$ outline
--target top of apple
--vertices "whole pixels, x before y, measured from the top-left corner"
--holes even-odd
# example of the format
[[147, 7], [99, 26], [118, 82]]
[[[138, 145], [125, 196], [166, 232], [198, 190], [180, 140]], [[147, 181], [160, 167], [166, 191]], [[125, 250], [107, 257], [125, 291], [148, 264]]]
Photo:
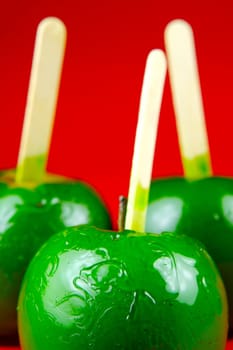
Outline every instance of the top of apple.
[[74, 181], [76, 180], [67, 177], [53, 174], [49, 173], [45, 173], [43, 177], [38, 181], [28, 181], [18, 184], [15, 180], [16, 170], [14, 169], [7, 169], [9, 170], [4, 170], [0, 171], [0, 182], [6, 183], [10, 187], [19, 187], [17, 186], [28, 188], [33, 188], [40, 184], [45, 183], [61, 183]]

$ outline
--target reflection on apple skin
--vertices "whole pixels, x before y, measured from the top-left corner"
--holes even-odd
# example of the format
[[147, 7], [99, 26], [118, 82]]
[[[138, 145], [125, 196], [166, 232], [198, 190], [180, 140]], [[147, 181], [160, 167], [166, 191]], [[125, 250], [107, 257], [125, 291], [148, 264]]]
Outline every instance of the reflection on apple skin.
[[215, 266], [201, 245], [187, 237], [176, 237], [168, 233], [159, 235], [147, 234], [139, 234], [129, 231], [118, 233], [111, 231], [103, 231], [87, 226], [72, 228], [52, 237], [34, 258], [26, 274], [20, 296], [18, 311], [20, 339], [23, 350], [68, 350], [88, 349], [97, 350], [109, 349], [134, 350], [179, 350], [224, 350], [227, 331], [227, 308], [224, 287]]

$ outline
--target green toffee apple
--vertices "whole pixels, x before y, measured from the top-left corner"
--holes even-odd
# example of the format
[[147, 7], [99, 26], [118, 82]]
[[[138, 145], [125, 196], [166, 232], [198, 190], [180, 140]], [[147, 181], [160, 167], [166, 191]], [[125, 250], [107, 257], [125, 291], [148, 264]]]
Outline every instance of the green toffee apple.
[[207, 350], [224, 350], [227, 336], [227, 306], [224, 287], [215, 265], [203, 247], [196, 241], [185, 236], [178, 236], [168, 233], [157, 235], [126, 230], [119, 232], [102, 230], [89, 226], [80, 226], [67, 229], [49, 239], [36, 255], [29, 266], [23, 282], [18, 305], [18, 315], [20, 342], [22, 350], [68, 350], [86, 349], [92, 350], [115, 349], [126, 350]]
[[189, 181], [183, 178], [170, 178], [153, 181], [151, 185], [146, 225], [146, 231], [160, 233], [164, 231], [169, 231], [179, 235], [184, 233], [201, 241], [216, 263], [222, 275], [225, 285], [228, 297], [229, 305], [230, 326], [233, 327], [233, 181], [231, 178], [217, 177], [211, 177], [193, 181]]
[[177, 234], [185, 233], [200, 240], [205, 246], [209, 253], [215, 261], [221, 273], [226, 287], [229, 303], [230, 327], [233, 328], [233, 206], [232, 202], [233, 188], [233, 183], [232, 179], [221, 177], [214, 177], [211, 164], [211, 158], [201, 92], [201, 86], [198, 72], [197, 57], [193, 32], [191, 26], [183, 20], [174, 20], [167, 24], [164, 35], [168, 64], [168, 68], [177, 129], [178, 138], [185, 179], [171, 178], [152, 182], [151, 186], [146, 228], [150, 231], [158, 233], [168, 230]]
[[159, 233], [166, 231], [172, 232], [177, 235], [185, 234], [200, 240], [205, 246], [208, 252], [215, 261], [222, 275], [226, 288], [229, 305], [230, 328], [233, 328], [233, 199], [233, 184], [232, 179], [220, 177], [213, 177], [210, 153], [200, 86], [193, 33], [189, 24], [182, 20], [174, 20], [167, 25], [164, 36], [174, 108], [176, 120], [178, 137], [185, 178], [171, 178], [152, 181], [150, 191], [146, 222], [146, 230], [150, 232]]
[[56, 108], [61, 73], [66, 41], [66, 29], [64, 23], [57, 18], [49, 17], [44, 19], [39, 23], [36, 36], [26, 107], [17, 165], [15, 173], [11, 171], [0, 174], [0, 322], [0, 337], [17, 333], [17, 319], [16, 306], [21, 282], [26, 269], [31, 259], [39, 248], [51, 235], [69, 226], [84, 224], [90, 224], [105, 228], [111, 228], [110, 216], [105, 204], [95, 190], [85, 183], [46, 174], [46, 169], [50, 143]]
[[90, 224], [105, 228], [111, 228], [110, 214], [104, 202], [94, 189], [85, 183], [78, 181], [66, 180], [57, 176], [45, 176], [45, 183], [37, 184], [25, 184], [22, 187], [14, 183], [14, 174], [5, 172], [0, 179], [0, 284], [0, 336], [16, 334], [17, 330], [17, 321], [16, 310], [18, 295], [22, 279], [26, 269], [31, 259], [39, 248], [50, 236], [67, 227], [75, 225], [86, 224]]

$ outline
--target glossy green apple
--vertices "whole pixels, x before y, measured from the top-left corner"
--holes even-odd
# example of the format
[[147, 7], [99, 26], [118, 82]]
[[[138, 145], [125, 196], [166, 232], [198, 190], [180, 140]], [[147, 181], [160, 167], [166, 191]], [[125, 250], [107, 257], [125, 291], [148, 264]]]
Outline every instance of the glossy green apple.
[[227, 291], [230, 313], [230, 323], [233, 328], [233, 180], [229, 178], [219, 177], [212, 177], [194, 181], [188, 181], [182, 178], [170, 178], [153, 181], [151, 185], [150, 196], [147, 217], [146, 229], [151, 232], [158, 232], [169, 231], [178, 234], [187, 234], [203, 242], [209, 253], [215, 261], [222, 275]]
[[46, 350], [50, 349], [63, 350], [93, 349], [98, 350], [108, 349], [135, 350], [208, 350], [224, 350], [227, 333], [227, 306], [225, 292], [220, 276], [212, 260], [201, 245], [192, 239], [184, 236], [177, 237], [168, 233], [159, 235], [139, 233], [132, 231], [115, 232], [102, 230], [87, 226], [72, 227], [54, 236], [41, 248], [32, 261], [25, 276], [20, 295], [18, 309], [19, 333], [22, 350]]
[[16, 333], [16, 307], [21, 281], [30, 260], [41, 245], [53, 234], [67, 227], [75, 225], [89, 223], [104, 228], [111, 228], [110, 216], [107, 209], [101, 198], [93, 189], [86, 184], [81, 182], [64, 182], [64, 179], [57, 177], [48, 177], [44, 180], [53, 182], [36, 185], [30, 184], [30, 186], [24, 188], [16, 186], [12, 180], [12, 173], [3, 176], [1, 180], [6, 182], [0, 182], [0, 296], [0, 335], [10, 335]]

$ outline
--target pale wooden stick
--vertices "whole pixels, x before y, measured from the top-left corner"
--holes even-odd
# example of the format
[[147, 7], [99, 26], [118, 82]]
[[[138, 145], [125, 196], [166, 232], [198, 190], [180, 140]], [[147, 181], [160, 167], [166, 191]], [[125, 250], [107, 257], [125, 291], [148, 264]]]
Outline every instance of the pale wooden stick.
[[58, 19], [53, 17], [49, 17], [40, 22], [37, 32], [34, 51], [29, 87], [26, 106], [24, 122], [19, 153], [16, 174], [16, 183], [29, 182], [37, 182], [41, 181], [45, 172], [56, 108], [60, 80], [66, 42], [66, 29], [63, 23]]
[[182, 20], [174, 20], [167, 25], [165, 32], [165, 41], [168, 63], [168, 68], [170, 79], [174, 106], [179, 140], [183, 165], [185, 176], [190, 179], [196, 179], [211, 176], [212, 172], [208, 139], [205, 121], [204, 110], [202, 100], [195, 48], [193, 32], [191, 26], [186, 22]]
[[135, 140], [128, 197], [125, 224], [126, 229], [144, 232], [150, 184], [151, 180], [153, 164], [155, 146], [162, 98], [166, 73], [166, 60], [164, 52], [160, 50], [154, 50], [149, 53], [146, 64], [140, 101], [138, 121]]

